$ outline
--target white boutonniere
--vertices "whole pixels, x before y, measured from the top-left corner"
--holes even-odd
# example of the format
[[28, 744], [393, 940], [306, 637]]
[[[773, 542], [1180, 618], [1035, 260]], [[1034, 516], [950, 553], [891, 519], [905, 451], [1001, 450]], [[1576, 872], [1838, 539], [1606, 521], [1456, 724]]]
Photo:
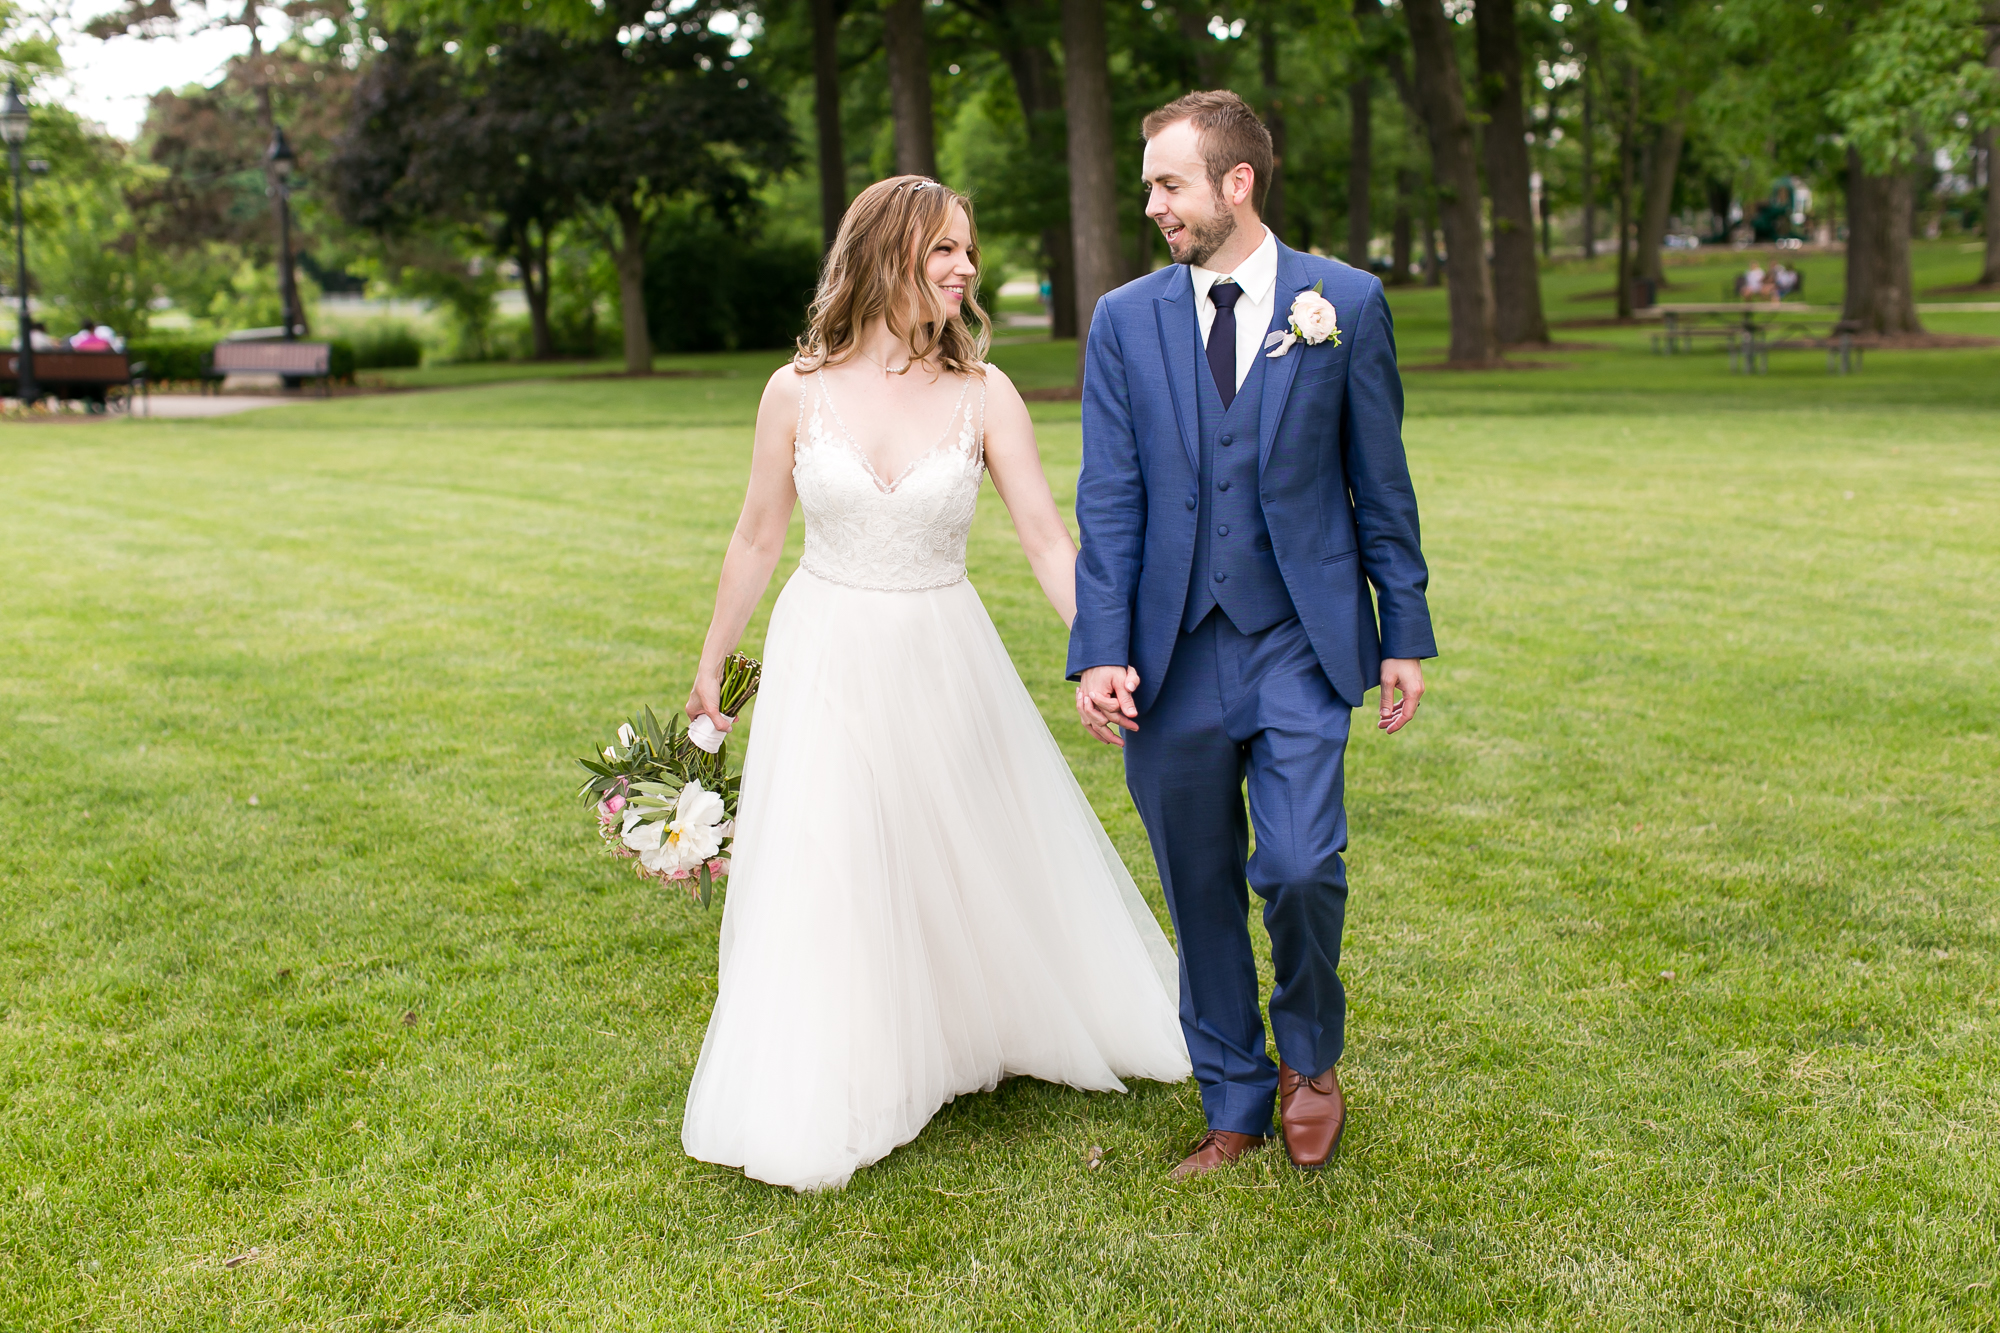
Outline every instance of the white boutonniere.
[[1296, 342], [1303, 340], [1309, 347], [1331, 340], [1334, 346], [1340, 346], [1340, 334], [1335, 307], [1322, 295], [1323, 279], [1308, 290], [1298, 293], [1291, 307], [1288, 330], [1268, 333], [1265, 344], [1268, 358], [1284, 357]]

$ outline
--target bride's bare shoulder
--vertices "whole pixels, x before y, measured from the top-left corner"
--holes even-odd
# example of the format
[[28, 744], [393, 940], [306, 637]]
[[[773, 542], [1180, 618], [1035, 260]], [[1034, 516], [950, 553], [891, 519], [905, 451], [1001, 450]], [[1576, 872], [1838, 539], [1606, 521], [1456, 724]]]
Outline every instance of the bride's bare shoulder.
[[803, 394], [807, 373], [799, 370], [795, 362], [788, 362], [775, 370], [767, 381], [762, 397], [762, 405], [770, 407], [780, 407], [789, 409], [798, 405]]
[[1022, 399], [1018, 389], [1007, 375], [996, 364], [986, 362], [983, 366], [984, 374], [983, 379], [989, 403], [1000, 402], [1020, 403]]

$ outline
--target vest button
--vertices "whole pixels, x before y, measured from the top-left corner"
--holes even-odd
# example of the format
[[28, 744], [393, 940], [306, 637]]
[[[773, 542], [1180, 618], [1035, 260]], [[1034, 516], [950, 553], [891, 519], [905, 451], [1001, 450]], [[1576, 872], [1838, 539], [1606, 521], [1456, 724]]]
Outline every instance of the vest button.
[[1216, 572], [1213, 577], [1216, 583], [1222, 583], [1226, 581], [1226, 574], [1222, 572]]
[[1231, 483], [1229, 480], [1223, 480], [1219, 482], [1217, 487], [1219, 491], [1225, 492], [1230, 489]]
[[1185, 501], [1187, 509], [1192, 510], [1197, 509], [1197, 498], [1193, 496], [1189, 496]]
[[1233, 436], [1225, 434], [1220, 437], [1220, 443], [1225, 447], [1230, 446], [1233, 442]]
[[1228, 536], [1230, 530], [1227, 524], [1217, 526], [1217, 534], [1224, 537]]

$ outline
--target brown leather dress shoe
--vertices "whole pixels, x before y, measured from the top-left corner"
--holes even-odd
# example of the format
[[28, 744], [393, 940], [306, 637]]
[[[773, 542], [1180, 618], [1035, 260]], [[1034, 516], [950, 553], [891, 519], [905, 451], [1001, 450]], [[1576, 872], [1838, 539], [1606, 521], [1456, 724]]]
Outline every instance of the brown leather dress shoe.
[[1281, 1061], [1279, 1067], [1280, 1123], [1290, 1160], [1298, 1167], [1309, 1170], [1324, 1167], [1332, 1159], [1344, 1129], [1347, 1110], [1334, 1068], [1308, 1080]]
[[1235, 1162], [1244, 1154], [1265, 1144], [1265, 1138], [1230, 1131], [1210, 1130], [1201, 1138], [1187, 1157], [1171, 1172], [1170, 1179], [1183, 1180], [1202, 1175], [1218, 1167]]

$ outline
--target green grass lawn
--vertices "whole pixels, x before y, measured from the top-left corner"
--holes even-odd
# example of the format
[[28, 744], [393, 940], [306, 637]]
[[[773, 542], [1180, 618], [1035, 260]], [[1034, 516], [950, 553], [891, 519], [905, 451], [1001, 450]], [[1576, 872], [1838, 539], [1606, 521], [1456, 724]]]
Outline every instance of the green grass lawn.
[[[1411, 374], [1408, 442], [1424, 514], [1441, 657], [1419, 722], [1395, 739], [1359, 727], [1351, 754], [1350, 1133], [1335, 1168], [1305, 1177], [1274, 1152], [1179, 1188], [1164, 1171], [1200, 1124], [1193, 1085], [1094, 1096], [1018, 1081], [949, 1106], [922, 1136], [836, 1194], [799, 1198], [682, 1157], [678, 1117], [712, 997], [717, 919], [599, 854], [571, 761], [635, 705], [683, 698], [745, 473], [749, 420], [770, 355], [674, 359], [701, 378], [532, 382], [339, 400], [210, 421], [0, 427], [0, 1328], [1345, 1328], [1966, 1329], [1999, 1327], [2000, 887], [2000, 352], [1879, 353], [1847, 380], [1796, 353], [1756, 381], [1728, 375], [1723, 357], [1653, 358], [1639, 334], [1609, 329], [1547, 371]], [[1157, 906], [1158, 888], [1116, 759], [1067, 721], [1062, 641], [989, 490], [973, 537], [973, 577], [1105, 822]], [[1080, 445], [1074, 405], [1037, 405], [1051, 478], [1067, 501]], [[1395, 296], [1406, 360], [1436, 358], [1444, 326], [1437, 292]], [[1024, 383], [1062, 383], [1074, 348], [1023, 344], [1000, 354]]]

